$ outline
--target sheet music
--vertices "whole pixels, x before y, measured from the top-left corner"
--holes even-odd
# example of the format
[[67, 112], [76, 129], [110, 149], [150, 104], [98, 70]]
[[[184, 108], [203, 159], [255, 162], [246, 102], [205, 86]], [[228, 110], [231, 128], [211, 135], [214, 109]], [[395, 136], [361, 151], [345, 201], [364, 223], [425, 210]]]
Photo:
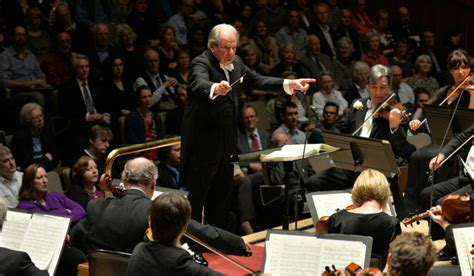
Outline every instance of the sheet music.
[[474, 180], [474, 146], [471, 146], [470, 150], [466, 159], [466, 161], [465, 161], [461, 159], [462, 163], [464, 167], [465, 173], [468, 174], [471, 179]]
[[[338, 209], [341, 210], [346, 209], [349, 205], [353, 205], [350, 192], [334, 192], [336, 193], [313, 194], [312, 199], [319, 219], [323, 216], [330, 216], [335, 213], [336, 213]], [[386, 214], [393, 216], [390, 206], [390, 203], [388, 203], [384, 211]]]
[[8, 210], [6, 220], [4, 223], [2, 232], [0, 232], [1, 239], [0, 240], [0, 246], [3, 247], [14, 250], [19, 250], [24, 241], [25, 235], [29, 225], [32, 214], [10, 210]]
[[151, 199], [153, 202], [153, 200], [163, 193], [163, 192], [155, 190], [154, 191]]
[[325, 144], [294, 144], [292, 145], [287, 145], [283, 146], [280, 150], [274, 151], [268, 154], [261, 154], [260, 159], [263, 162], [267, 162], [274, 161], [272, 162], [281, 161], [291, 161], [302, 158], [303, 152], [304, 147], [304, 154], [306, 158], [308, 158], [319, 153], [323, 151], [326, 152], [333, 152], [339, 149]]
[[320, 275], [324, 270], [325, 266], [329, 266], [333, 264], [337, 267], [344, 267], [351, 262], [363, 264], [365, 259], [366, 246], [362, 242], [356, 241], [343, 241], [328, 239], [319, 239], [313, 236], [283, 235], [285, 234], [271, 234], [269, 239], [265, 245], [266, 260], [263, 272], [272, 275]]
[[453, 228], [453, 232], [456, 248], [459, 264], [461, 270], [462, 276], [472, 276], [472, 256], [470, 252], [474, 241], [474, 227], [460, 227], [458, 228]]

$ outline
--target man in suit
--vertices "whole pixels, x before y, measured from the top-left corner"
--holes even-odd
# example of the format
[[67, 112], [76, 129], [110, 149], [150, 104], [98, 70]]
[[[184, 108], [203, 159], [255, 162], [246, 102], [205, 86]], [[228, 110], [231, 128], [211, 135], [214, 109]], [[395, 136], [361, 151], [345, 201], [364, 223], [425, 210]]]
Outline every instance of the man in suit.
[[[39, 270], [31, 260], [28, 254], [25, 252], [13, 250], [2, 247], [0, 247], [0, 275], [26, 275], [43, 276], [47, 276], [49, 272]], [[7, 208], [5, 200], [0, 196], [0, 232], [1, 232], [3, 224], [6, 218]]]
[[[401, 123], [401, 111], [395, 108], [391, 110], [387, 118], [371, 116], [376, 108], [388, 98], [391, 92], [392, 73], [389, 68], [382, 65], [375, 65], [370, 69], [368, 91], [369, 89], [369, 98], [364, 98], [355, 101], [342, 119], [336, 124], [336, 128], [342, 133], [351, 134], [358, 129], [354, 136], [387, 140], [390, 142], [395, 156], [406, 155], [412, 150], [406, 140], [406, 130]], [[355, 179], [355, 172], [336, 168], [331, 168], [317, 174], [317, 178], [308, 189], [309, 191], [338, 190], [351, 187]], [[399, 193], [398, 189], [398, 185], [394, 179], [390, 180], [391, 184], [392, 192], [395, 201], [398, 202]]]
[[93, 81], [89, 79], [89, 60], [87, 56], [79, 54], [75, 54], [73, 58], [74, 78], [66, 83], [59, 91], [58, 97], [60, 113], [70, 121], [69, 134], [69, 139], [73, 144], [71, 155], [74, 159], [77, 155], [85, 143], [87, 133], [89, 128], [96, 123], [110, 124], [110, 113], [101, 113], [104, 109], [101, 103], [103, 101], [100, 97], [100, 91], [98, 87]]
[[[127, 191], [120, 197], [100, 199], [89, 202], [87, 209], [87, 217], [79, 222], [71, 231], [71, 242], [86, 252], [90, 249], [106, 249], [131, 253], [136, 244], [142, 241], [148, 226], [148, 216], [152, 204], [151, 200], [158, 175], [157, 169], [153, 162], [145, 158], [139, 157], [128, 161], [121, 176]], [[188, 231], [205, 242], [228, 254], [243, 255], [247, 250], [245, 243], [241, 238], [226, 231], [196, 222], [191, 220]]]
[[236, 152], [237, 139], [236, 130], [236, 123], [238, 115], [238, 104], [241, 87], [247, 86], [270, 91], [285, 90], [288, 94], [292, 94], [294, 90], [306, 91], [313, 79], [306, 79], [286, 80], [270, 77], [263, 77], [246, 67], [240, 58], [235, 55], [239, 36], [234, 27], [226, 24], [219, 24], [212, 29], [208, 41], [208, 49], [193, 60], [190, 71], [188, 99], [183, 118], [182, 135], [182, 165], [181, 176], [183, 182], [190, 192], [189, 197], [193, 211], [192, 217], [198, 221], [202, 221], [202, 209], [205, 205], [205, 220], [211, 224], [225, 227], [229, 198], [232, 186], [233, 167], [230, 161], [230, 155]]
[[336, 55], [336, 45], [338, 37], [336, 31], [331, 28], [328, 24], [329, 20], [329, 9], [327, 4], [320, 2], [315, 7], [316, 19], [316, 23], [311, 29], [310, 33], [316, 35], [320, 39], [321, 43], [321, 52], [325, 54], [331, 58]]
[[[319, 37], [315, 35], [308, 35], [306, 38], [306, 52], [304, 56], [300, 59], [301, 69], [303, 77], [319, 77], [322, 72], [326, 71], [334, 74], [335, 69], [330, 57], [328, 55], [321, 53], [321, 43]], [[312, 84], [312, 87], [315, 92], [319, 89], [319, 85]]]
[[180, 190], [185, 190], [185, 187], [180, 186], [180, 176], [179, 171], [181, 151], [181, 144], [180, 143], [165, 147], [158, 148], [158, 159], [160, 160], [160, 164], [158, 166], [159, 178], [156, 185], [162, 187]]

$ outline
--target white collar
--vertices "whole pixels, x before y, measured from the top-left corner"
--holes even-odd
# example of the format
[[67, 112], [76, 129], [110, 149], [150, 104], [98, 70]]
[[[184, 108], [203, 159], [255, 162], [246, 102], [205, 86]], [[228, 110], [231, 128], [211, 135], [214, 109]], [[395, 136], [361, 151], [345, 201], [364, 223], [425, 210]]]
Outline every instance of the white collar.
[[234, 65], [232, 63], [230, 64], [225, 65], [220, 63], [220, 67], [222, 70], [230, 72], [234, 70]]

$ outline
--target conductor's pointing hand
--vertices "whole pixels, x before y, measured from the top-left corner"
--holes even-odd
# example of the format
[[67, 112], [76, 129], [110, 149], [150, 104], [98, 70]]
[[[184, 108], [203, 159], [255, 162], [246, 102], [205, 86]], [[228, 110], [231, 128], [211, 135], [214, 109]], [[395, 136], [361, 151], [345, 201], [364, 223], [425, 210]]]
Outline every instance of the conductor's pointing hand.
[[309, 86], [309, 83], [315, 83], [316, 81], [316, 79], [306, 78], [304, 79], [300, 79], [290, 80], [289, 84], [292, 89], [300, 91], [304, 93], [308, 90]]

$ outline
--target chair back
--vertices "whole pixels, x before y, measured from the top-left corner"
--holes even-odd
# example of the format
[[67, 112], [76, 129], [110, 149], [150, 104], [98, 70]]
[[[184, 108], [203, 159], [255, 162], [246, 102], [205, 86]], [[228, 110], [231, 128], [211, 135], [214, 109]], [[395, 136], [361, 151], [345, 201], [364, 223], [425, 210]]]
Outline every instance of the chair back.
[[120, 139], [120, 143], [123, 145], [127, 144], [126, 138], [125, 129], [126, 116], [120, 116], [118, 120], [119, 125]]
[[59, 175], [56, 171], [50, 171], [47, 173], [48, 179], [48, 192], [57, 192], [64, 193]]
[[270, 114], [268, 110], [267, 111], [267, 106], [265, 102], [263, 101], [254, 101], [247, 103], [256, 109], [258, 115], [258, 119], [259, 119], [257, 127], [260, 129], [266, 130], [270, 130], [271, 129], [270, 124]]
[[60, 178], [63, 185], [63, 189], [67, 191], [71, 185], [72, 184], [71, 175], [71, 167], [68, 166], [60, 168], [59, 172], [60, 174]]
[[129, 261], [131, 254], [127, 253], [107, 250], [100, 249], [96, 249], [89, 252], [89, 276], [126, 276], [128, 267]]

